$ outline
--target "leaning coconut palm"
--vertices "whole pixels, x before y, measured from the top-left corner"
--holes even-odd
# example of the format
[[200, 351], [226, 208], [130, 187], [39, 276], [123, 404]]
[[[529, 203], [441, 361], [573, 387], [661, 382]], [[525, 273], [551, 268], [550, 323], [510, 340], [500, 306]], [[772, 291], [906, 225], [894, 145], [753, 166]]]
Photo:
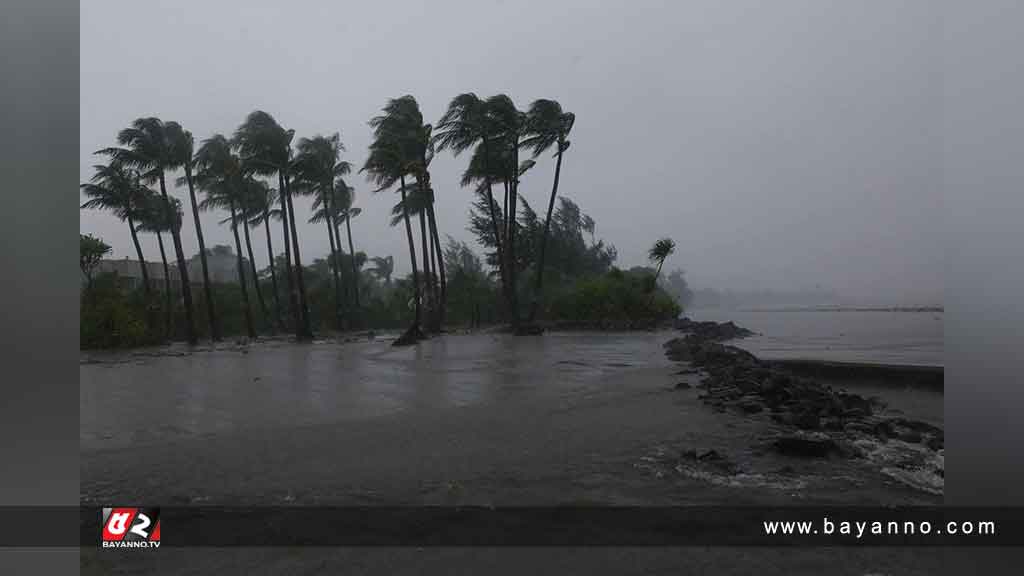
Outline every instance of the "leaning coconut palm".
[[[154, 117], [136, 119], [130, 127], [120, 131], [117, 140], [121, 147], [109, 148], [99, 151], [108, 155], [119, 164], [139, 171], [143, 180], [150, 183], [159, 182], [161, 195], [169, 201], [165, 179], [165, 171], [173, 168], [178, 161], [176, 148], [168, 138], [167, 127], [163, 121]], [[179, 233], [172, 230], [172, 235], [176, 256], [186, 319], [186, 338], [189, 344], [197, 344], [197, 339], [193, 316], [193, 305], [187, 269]]]
[[675, 251], [675, 242], [670, 238], [661, 238], [648, 250], [648, 256], [651, 262], [658, 264], [657, 270], [654, 279], [655, 286], [665, 260]]
[[429, 317], [429, 330], [438, 332], [443, 321], [443, 307], [436, 304], [443, 303], [446, 288], [441, 271], [442, 284], [440, 288], [441, 298], [438, 297], [437, 274], [436, 266], [432, 265], [429, 255], [440, 242], [437, 230], [437, 221], [434, 209], [434, 192], [431, 182], [429, 166], [434, 157], [433, 130], [432, 126], [424, 123], [422, 114], [414, 97], [408, 94], [399, 98], [389, 100], [383, 110], [384, 114], [376, 118], [372, 122], [377, 134], [388, 134], [399, 142], [403, 151], [406, 173], [411, 175], [416, 186], [409, 188], [409, 192], [419, 189], [427, 200], [425, 210], [421, 215], [421, 237], [428, 227], [430, 239], [423, 242], [423, 268], [426, 273], [426, 292], [429, 300], [435, 304], [432, 309], [436, 312]]
[[[407, 189], [405, 177], [408, 172], [407, 167], [413, 157], [408, 154], [407, 146], [403, 147], [401, 135], [387, 130], [386, 116], [377, 116], [369, 123], [375, 130], [375, 140], [370, 146], [368, 158], [359, 172], [366, 172], [368, 180], [376, 186], [374, 193], [390, 189], [397, 183], [404, 203]], [[413, 278], [415, 316], [412, 324], [402, 336], [393, 345], [409, 345], [425, 337], [421, 328], [421, 299], [414, 241], [408, 213], [406, 211], [404, 218]]]
[[335, 237], [337, 223], [334, 219], [336, 212], [331, 205], [335, 180], [351, 172], [351, 165], [346, 161], [340, 161], [340, 154], [345, 150], [337, 132], [328, 137], [318, 135], [311, 139], [301, 138], [296, 148], [298, 152], [292, 164], [292, 169], [295, 176], [294, 189], [296, 193], [312, 195], [325, 206], [324, 215], [326, 219], [331, 250], [331, 270], [335, 288], [337, 329], [343, 329], [343, 321], [341, 311], [341, 286], [340, 273], [336, 247], [340, 246], [340, 239]]
[[[273, 208], [276, 201], [276, 191], [263, 183], [264, 185], [253, 188], [249, 200], [250, 217], [249, 224], [253, 226], [263, 225], [265, 232], [269, 266], [269, 272], [274, 300], [275, 310], [273, 317], [278, 327], [283, 327], [281, 316], [281, 305], [277, 280], [276, 267], [274, 263], [274, 255], [270, 225], [271, 219], [281, 220], [281, 210]], [[254, 276], [258, 281], [258, 274]]]
[[[254, 111], [248, 115], [245, 121], [236, 131], [232, 141], [242, 159], [244, 172], [266, 176], [277, 175], [279, 184], [278, 188], [282, 211], [282, 221], [285, 237], [285, 254], [289, 270], [288, 279], [291, 305], [295, 322], [296, 338], [301, 341], [311, 341], [312, 336], [302, 263], [293, 204], [290, 192], [291, 168], [291, 143], [295, 131], [282, 128], [272, 116], [262, 111]], [[289, 245], [294, 254], [294, 269], [289, 252]]]
[[[535, 274], [535, 286], [529, 316], [530, 323], [535, 320], [540, 300], [542, 296], [546, 248], [550, 231], [551, 218], [558, 189], [564, 151], [569, 148], [570, 142], [568, 136], [574, 124], [575, 118], [574, 113], [564, 112], [560, 104], [553, 100], [539, 99], [532, 103], [527, 113], [526, 130], [526, 139], [521, 142], [521, 146], [532, 151], [533, 159], [557, 144], [554, 180], [548, 206]], [[589, 230], [593, 233], [593, 220], [589, 224]]]
[[240, 159], [232, 152], [230, 142], [222, 135], [216, 134], [203, 142], [195, 155], [194, 165], [196, 170], [195, 179], [198, 186], [206, 195], [199, 207], [203, 210], [220, 209], [228, 209], [230, 213], [230, 222], [235, 243], [236, 263], [248, 336], [252, 339], [256, 336], [245, 277], [245, 272], [238, 229], [242, 216], [240, 209], [246, 190]]
[[154, 191], [149, 191], [145, 199], [143, 212], [137, 230], [156, 234], [164, 273], [165, 313], [165, 336], [169, 337], [172, 332], [173, 304], [170, 277], [170, 271], [162, 238], [162, 233], [181, 229], [182, 215], [181, 202], [175, 198], [168, 202], [164, 198]]
[[179, 179], [178, 186], [187, 185], [189, 192], [190, 204], [198, 242], [205, 298], [212, 339], [216, 341], [220, 339], [220, 329], [215, 310], [215, 304], [209, 274], [205, 241], [199, 217], [199, 208], [197, 202], [192, 174], [194, 140], [190, 131], [185, 130], [176, 122], [167, 122], [165, 127], [168, 143], [171, 149], [170, 158], [172, 168], [184, 168], [184, 177]]
[[128, 224], [140, 267], [144, 292], [148, 302], [150, 295], [150, 285], [147, 267], [138, 238], [136, 225], [142, 217], [148, 190], [139, 183], [139, 175], [115, 162], [105, 165], [94, 165], [94, 174], [89, 183], [80, 184], [80, 191], [89, 199], [81, 205], [82, 209], [110, 210], [118, 218]]
[[432, 238], [428, 240], [426, 221], [425, 216], [428, 210], [429, 199], [417, 185], [410, 184], [408, 189], [402, 199], [392, 207], [390, 225], [394, 227], [403, 222], [406, 213], [411, 217], [419, 216], [422, 254], [424, 265], [423, 289], [427, 294], [427, 306], [429, 312], [434, 312], [437, 304], [431, 291], [431, 277], [433, 273], [430, 264], [429, 248], [432, 244]]
[[[436, 127], [431, 141], [439, 152], [449, 148], [456, 156], [479, 142], [481, 146], [481, 161], [483, 174], [489, 175], [493, 174], [491, 166], [492, 148], [496, 154], [500, 147], [495, 140], [501, 138], [500, 131], [495, 125], [493, 115], [489, 113], [488, 104], [472, 93], [465, 93], [454, 97]], [[487, 203], [496, 244], [500, 276], [504, 294], [508, 298], [510, 287], [502, 239], [499, 227], [492, 187], [493, 179], [487, 176], [484, 180]]]
[[342, 178], [338, 178], [335, 183], [335, 199], [332, 207], [335, 211], [335, 216], [336, 227], [339, 220], [344, 221], [346, 227], [349, 250], [351, 257], [351, 268], [355, 305], [356, 311], [360, 309], [358, 262], [356, 261], [351, 229], [351, 219], [361, 215], [361, 208], [353, 206], [355, 199], [354, 187], [348, 186]]
[[[273, 330], [274, 321], [270, 314], [265, 301], [253, 252], [250, 231], [250, 221], [254, 218], [262, 215], [259, 203], [261, 198], [265, 200], [268, 188], [266, 183], [250, 176], [245, 176], [241, 184], [242, 190], [239, 196], [239, 211], [238, 220], [242, 226], [247, 255], [250, 265], [250, 271], [253, 285], [255, 289], [262, 316], [266, 324]], [[231, 224], [231, 217], [221, 220], [220, 224]]]

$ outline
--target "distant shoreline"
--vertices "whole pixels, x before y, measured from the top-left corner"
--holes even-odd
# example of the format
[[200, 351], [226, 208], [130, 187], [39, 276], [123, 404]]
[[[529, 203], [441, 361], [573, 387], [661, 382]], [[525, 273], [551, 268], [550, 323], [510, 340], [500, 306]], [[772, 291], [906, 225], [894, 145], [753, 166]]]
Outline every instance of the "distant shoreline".
[[713, 311], [726, 310], [745, 312], [895, 312], [918, 313], [944, 313], [944, 306], [920, 306], [916, 307], [904, 306], [865, 306], [861, 307], [855, 306], [828, 305], [824, 306], [798, 306], [776, 307], [747, 307], [725, 308], [699, 308], [695, 307], [692, 309], [709, 312]]

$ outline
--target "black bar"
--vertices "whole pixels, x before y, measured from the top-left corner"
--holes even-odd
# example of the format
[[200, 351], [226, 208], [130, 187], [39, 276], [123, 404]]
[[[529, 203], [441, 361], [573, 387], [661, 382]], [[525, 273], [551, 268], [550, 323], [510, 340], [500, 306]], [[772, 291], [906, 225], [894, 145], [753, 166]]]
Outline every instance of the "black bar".
[[[880, 507], [799, 507], [360, 507], [167, 507], [160, 510], [162, 547], [249, 546], [753, 546], [1024, 546], [1024, 508]], [[71, 508], [0, 507], [0, 546], [100, 546], [102, 507]], [[764, 522], [788, 522], [811, 521], [818, 534], [766, 534]], [[949, 521], [978, 523], [994, 522], [995, 534], [952, 535], [943, 533]], [[871, 534], [872, 522], [882, 522], [883, 534]], [[832, 522], [833, 534], [823, 534], [825, 518]], [[900, 534], [889, 534], [889, 522], [898, 522]], [[917, 526], [913, 534], [904, 534], [907, 521]], [[864, 533], [857, 537], [857, 522], [867, 522]], [[921, 534], [922, 522], [930, 523], [931, 533]], [[850, 522], [851, 534], [842, 533], [843, 522]], [[80, 532], [75, 536], [73, 527], [77, 517]]]

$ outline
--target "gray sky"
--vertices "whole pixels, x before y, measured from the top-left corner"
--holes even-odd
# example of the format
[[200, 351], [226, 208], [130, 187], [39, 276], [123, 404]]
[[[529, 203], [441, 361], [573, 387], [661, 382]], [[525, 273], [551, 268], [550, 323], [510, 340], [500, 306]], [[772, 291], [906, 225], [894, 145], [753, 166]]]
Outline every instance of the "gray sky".
[[[114, 144], [116, 133], [137, 117], [152, 115], [182, 123], [199, 141], [218, 131], [228, 136], [251, 110], [264, 109], [300, 137], [340, 131], [350, 163], [361, 165], [371, 136], [367, 123], [391, 97], [414, 94], [428, 122], [436, 123], [451, 97], [470, 90], [484, 97], [504, 91], [524, 110], [535, 98], [553, 98], [578, 116], [563, 167], [561, 191], [597, 221], [597, 235], [618, 247], [621, 268], [645, 263], [645, 250], [660, 236], [672, 236], [679, 247], [665, 267], [685, 269], [693, 286], [735, 289], [800, 289], [822, 284], [856, 300], [942, 302], [944, 257], [941, 181], [939, 10], [926, 0], [897, 2], [746, 1], [628, 2], [557, 1], [231, 2], [94, 0], [81, 6], [81, 179], [90, 177], [94, 150]], [[362, 177], [351, 177], [363, 214], [353, 222], [356, 248], [372, 255], [393, 254], [399, 271], [409, 270], [403, 233], [386, 225], [393, 194], [373, 195]], [[469, 158], [444, 153], [432, 165], [441, 232], [465, 240], [470, 190], [458, 188], [458, 179]], [[134, 255], [126, 225], [107, 214], [82, 211], [81, 231], [102, 236], [118, 258]], [[545, 155], [523, 181], [520, 192], [540, 211], [550, 191], [555, 161]], [[328, 252], [326, 229], [307, 224], [299, 230], [305, 261]], [[215, 224], [226, 215], [208, 212], [201, 217], [208, 244], [232, 244], [229, 229]], [[198, 250], [190, 218], [182, 236], [187, 255]], [[158, 260], [155, 238], [142, 238], [147, 259]], [[276, 249], [283, 249], [279, 227], [274, 227]], [[308, 219], [308, 202], [302, 200], [297, 211]], [[257, 252], [258, 264], [266, 263], [265, 247]], [[187, 202], [187, 190], [171, 191]]]

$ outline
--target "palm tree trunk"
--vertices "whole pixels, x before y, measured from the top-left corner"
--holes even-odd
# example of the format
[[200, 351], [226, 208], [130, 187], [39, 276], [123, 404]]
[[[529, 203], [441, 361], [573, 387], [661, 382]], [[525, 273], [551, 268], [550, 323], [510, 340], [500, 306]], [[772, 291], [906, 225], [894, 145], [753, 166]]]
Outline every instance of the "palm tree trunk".
[[307, 302], [303, 269], [295, 219], [294, 208], [290, 191], [289, 176], [287, 171], [284, 176], [284, 181], [289, 209], [288, 214], [290, 222], [295, 269], [298, 291], [301, 325], [296, 327], [296, 335], [299, 340], [312, 340], [309, 311]]
[[278, 172], [279, 186], [279, 192], [282, 214], [282, 226], [285, 248], [286, 280], [289, 298], [289, 306], [294, 326], [300, 326], [299, 313], [299, 308], [297, 302], [297, 295], [295, 287], [295, 281], [293, 277], [293, 272], [290, 246], [291, 242], [289, 232], [288, 203], [286, 199], [286, 190], [284, 184], [283, 172]]
[[[243, 225], [244, 237], [254, 285], [263, 318], [268, 325], [272, 323], [260, 285], [252, 247], [249, 226], [247, 217], [243, 216], [242, 221]], [[248, 213], [247, 209], [243, 209], [243, 213]]]
[[494, 203], [489, 165], [489, 144], [487, 138], [482, 138], [482, 142], [484, 147], [484, 169], [488, 203], [498, 258], [499, 266], [499, 273], [505, 294], [506, 299], [508, 294], [508, 286], [505, 261], [501, 235], [499, 231], [498, 220], [494, 207]]
[[512, 178], [510, 185], [507, 244], [508, 271], [510, 289], [508, 303], [512, 325], [516, 329], [519, 325], [518, 310], [517, 269], [515, 231], [516, 227], [517, 203], [519, 179], [518, 168], [518, 144], [516, 143], [513, 151]]
[[534, 322], [538, 309], [539, 303], [542, 293], [546, 248], [549, 235], [551, 219], [558, 188], [560, 175], [560, 170], [562, 163], [562, 152], [561, 143], [559, 143], [559, 151], [557, 155], [556, 169], [552, 191], [549, 199], [549, 203], [545, 220], [544, 228], [536, 272], [535, 287], [529, 318], [529, 322]]
[[[431, 274], [429, 258], [429, 248], [427, 243], [427, 239], [424, 210], [419, 210], [419, 220], [421, 235], [422, 259], [422, 264], [424, 271], [424, 287], [426, 291], [426, 296], [432, 312], [434, 304], [434, 297], [430, 278]], [[433, 331], [432, 318], [428, 318], [429, 325], [428, 329]]]
[[238, 231], [236, 212], [234, 200], [230, 202], [231, 226], [235, 243], [235, 247], [239, 282], [242, 295], [243, 307], [247, 331], [249, 338], [255, 338], [256, 334], [254, 328], [253, 319], [249, 302], [240, 242]]
[[431, 191], [431, 197], [428, 206], [428, 215], [433, 237], [433, 241], [436, 248], [437, 258], [437, 267], [440, 277], [440, 302], [438, 310], [439, 326], [444, 326], [447, 298], [447, 291], [445, 265], [444, 261], [443, 250], [440, 242], [438, 228], [433, 203], [433, 195]]
[[326, 223], [328, 229], [330, 245], [330, 260], [329, 264], [335, 291], [335, 310], [336, 324], [339, 331], [343, 329], [342, 300], [340, 265], [338, 255], [340, 251], [340, 239], [334, 217], [334, 209], [331, 203], [331, 196], [333, 192], [333, 183], [328, 183], [323, 192], [322, 197]]
[[[179, 231], [172, 227], [171, 233], [176, 255], [186, 319], [186, 339], [190, 345], [196, 344], [198, 340], [196, 335], [193, 314], [193, 303], [191, 293], [191, 288], [189, 280], [185, 258], [181, 244]], [[165, 201], [170, 202], [166, 189], [164, 172], [161, 170], [159, 174], [159, 180], [162, 195]]]
[[416, 259], [416, 255], [412, 230], [408, 211], [405, 181], [403, 176], [400, 178], [403, 216], [410, 253], [414, 289], [415, 315], [414, 323], [412, 328], [419, 330], [421, 319], [420, 289]]
[[164, 276], [165, 304], [165, 337], [169, 339], [172, 333], [172, 299], [169, 267], [165, 251], [161, 233], [158, 231], [156, 232], [159, 249], [163, 266]]
[[[343, 319], [341, 311], [342, 302], [341, 298], [340, 281], [337, 272], [338, 264], [336, 242], [336, 233], [333, 227], [328, 213], [325, 223], [328, 231], [330, 248], [329, 259], [328, 265], [331, 273], [331, 280], [334, 288], [335, 296], [335, 322], [337, 330], [343, 331]], [[326, 207], [326, 198], [325, 201], [325, 210], [329, 208]]]
[[270, 223], [269, 206], [264, 206], [263, 219], [263, 225], [265, 229], [270, 271], [275, 307], [274, 318], [278, 327], [282, 326], [281, 317], [281, 306], [275, 268], [275, 262], [270, 227]]
[[351, 258], [351, 267], [353, 278], [353, 285], [355, 305], [357, 310], [360, 308], [359, 289], [359, 274], [358, 267], [356, 262], [351, 230], [350, 220], [350, 216], [347, 214], [345, 220], [347, 232], [348, 242]]
[[146, 265], [138, 238], [133, 218], [129, 215], [127, 219], [131, 232], [131, 236], [137, 255], [143, 282], [144, 293], [148, 302], [150, 295], [150, 290], [148, 270]]
[[184, 169], [189, 191], [191, 207], [197, 236], [203, 277], [204, 293], [211, 330], [212, 341], [219, 341], [221, 337], [219, 325], [216, 319], [215, 307], [212, 292], [212, 288], [209, 276], [205, 244], [199, 217], [198, 207], [193, 182], [190, 162], [186, 162]]

